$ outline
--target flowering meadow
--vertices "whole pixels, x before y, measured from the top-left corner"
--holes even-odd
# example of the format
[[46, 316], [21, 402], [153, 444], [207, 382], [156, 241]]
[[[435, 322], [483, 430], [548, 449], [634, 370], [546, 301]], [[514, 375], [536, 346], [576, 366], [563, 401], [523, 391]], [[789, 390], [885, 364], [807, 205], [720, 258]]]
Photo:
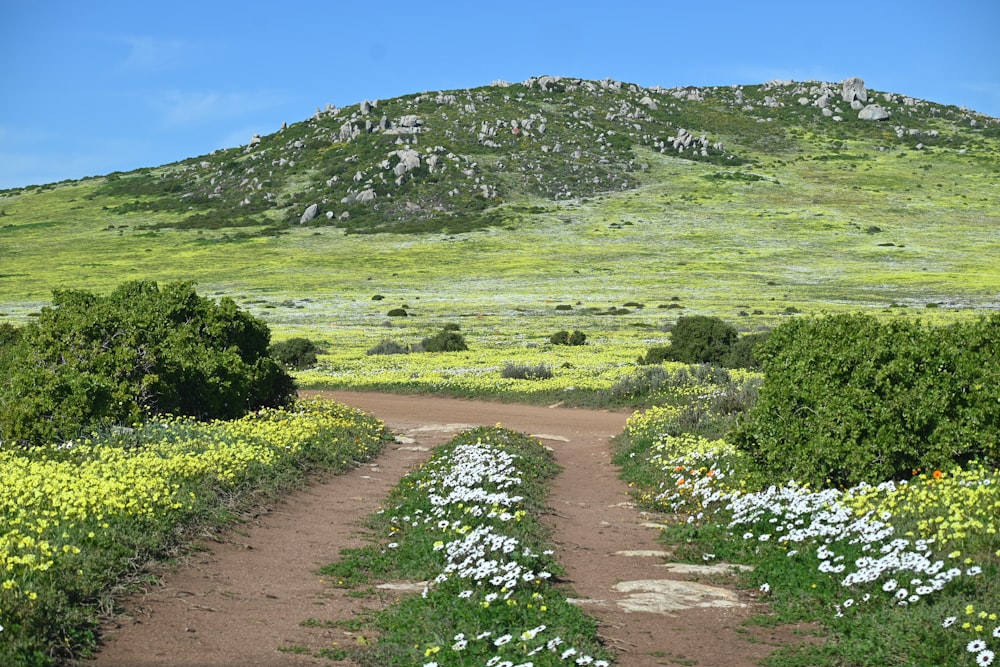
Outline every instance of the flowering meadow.
[[555, 583], [560, 570], [553, 551], [546, 547], [545, 532], [537, 519], [546, 491], [546, 483], [557, 471], [549, 453], [532, 438], [499, 428], [482, 428], [465, 432], [440, 448], [425, 466], [403, 478], [387, 500], [387, 506], [372, 517], [370, 524], [381, 535], [371, 547], [346, 551], [342, 560], [324, 569], [339, 585], [352, 586], [366, 582], [370, 577], [424, 581], [423, 593], [404, 598], [379, 616], [378, 665], [436, 666], [540, 667], [550, 665], [609, 665], [608, 657], [596, 642], [596, 624], [566, 599], [568, 593]]
[[93, 648], [98, 613], [109, 601], [110, 589], [150, 558], [167, 555], [177, 542], [177, 529], [185, 525], [226, 522], [242, 500], [293, 486], [307, 469], [345, 470], [377, 453], [388, 435], [381, 422], [354, 410], [330, 402], [303, 402], [289, 409], [260, 411], [238, 420], [203, 423], [187, 419], [162, 419], [137, 428], [31, 450], [0, 449], [0, 665], [49, 665], [56, 660], [85, 655]]
[[824, 640], [779, 650], [770, 660], [772, 665], [992, 665], [1000, 648], [1000, 537], [997, 533], [1000, 510], [1000, 471], [975, 463], [949, 470], [913, 471], [910, 479], [845, 488], [813, 488], [788, 480], [774, 485], [773, 477], [751, 467], [744, 454], [722, 440], [676, 431], [676, 410], [657, 408], [632, 415], [616, 458], [640, 488], [639, 495], [646, 504], [677, 516], [675, 525], [665, 530], [663, 539], [675, 547], [675, 556], [698, 561], [722, 560], [755, 565], [752, 572], [742, 575], [744, 583], [770, 604], [773, 614], [761, 623], [818, 621]]
[[[546, 338], [512, 340], [508, 337], [484, 335], [469, 340], [469, 350], [460, 352], [366, 355], [364, 349], [339, 346], [322, 355], [317, 367], [294, 374], [299, 386], [362, 390], [413, 391], [463, 396], [504, 397], [511, 399], [534, 401], [539, 397], [571, 399], [575, 396], [592, 397], [598, 392], [610, 390], [617, 382], [634, 371], [636, 358], [645, 351], [646, 345], [639, 339], [613, 342], [596, 336], [583, 346], [551, 345]], [[502, 371], [509, 362], [533, 366], [543, 364], [552, 370], [553, 378], [528, 381], [503, 377]], [[396, 332], [393, 338], [405, 342], [419, 342], [419, 333], [403, 334]]]

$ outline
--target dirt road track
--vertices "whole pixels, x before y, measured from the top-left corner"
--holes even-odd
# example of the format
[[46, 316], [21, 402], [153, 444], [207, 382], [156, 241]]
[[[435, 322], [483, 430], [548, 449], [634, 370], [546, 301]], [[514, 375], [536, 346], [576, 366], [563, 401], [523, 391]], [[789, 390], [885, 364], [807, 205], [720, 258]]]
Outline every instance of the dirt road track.
[[[353, 641], [341, 627], [303, 627], [305, 619], [334, 621], [354, 618], [383, 603], [378, 600], [351, 597], [322, 581], [316, 569], [337, 559], [340, 549], [361, 544], [360, 522], [375, 509], [399, 478], [430, 455], [427, 449], [450, 439], [457, 432], [476, 425], [499, 425], [534, 435], [553, 450], [564, 471], [555, 481], [549, 503], [554, 513], [549, 517], [559, 558], [582, 606], [599, 620], [600, 633], [623, 667], [682, 664], [704, 667], [750, 667], [789, 636], [777, 630], [761, 629], [750, 635], [740, 624], [753, 612], [746, 598], [721, 588], [686, 583], [692, 576], [670, 570], [654, 524], [658, 519], [635, 510], [611, 460], [609, 439], [622, 431], [628, 413], [501, 404], [432, 397], [336, 392], [323, 395], [378, 416], [401, 438], [378, 459], [344, 475], [320, 480], [249, 524], [233, 529], [222, 542], [210, 541], [182, 567], [164, 575], [160, 585], [129, 601], [129, 615], [107, 630], [108, 643], [93, 662], [94, 667], [189, 667], [335, 665], [332, 661], [277, 649], [298, 646], [315, 650]], [[688, 608], [672, 611], [661, 604], [663, 588], [685, 590]]]

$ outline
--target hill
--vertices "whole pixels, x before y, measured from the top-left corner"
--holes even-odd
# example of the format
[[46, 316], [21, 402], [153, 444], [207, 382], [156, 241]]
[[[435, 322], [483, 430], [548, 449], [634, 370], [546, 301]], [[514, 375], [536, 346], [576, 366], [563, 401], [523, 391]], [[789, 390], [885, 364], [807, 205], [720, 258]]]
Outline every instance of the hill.
[[[578, 318], [651, 301], [744, 320], [746, 328], [766, 326], [787, 313], [909, 305], [967, 309], [995, 308], [1000, 284], [997, 264], [997, 183], [1000, 166], [1000, 121], [971, 111], [866, 88], [859, 78], [839, 83], [774, 81], [756, 86], [662, 89], [625, 83], [544, 76], [513, 84], [498, 82], [477, 89], [431, 92], [318, 110], [312, 118], [248, 140], [248, 144], [171, 164], [101, 177], [0, 192], [0, 313], [14, 321], [30, 316], [55, 288], [78, 287], [107, 291], [126, 278], [195, 279], [205, 291], [237, 297], [288, 331], [331, 322], [372, 328], [384, 322], [387, 306], [370, 299], [381, 295], [433, 320], [478, 313], [507, 323], [524, 315], [550, 314], [553, 301], [575, 304]], [[662, 324], [665, 312], [634, 307], [630, 326]]]

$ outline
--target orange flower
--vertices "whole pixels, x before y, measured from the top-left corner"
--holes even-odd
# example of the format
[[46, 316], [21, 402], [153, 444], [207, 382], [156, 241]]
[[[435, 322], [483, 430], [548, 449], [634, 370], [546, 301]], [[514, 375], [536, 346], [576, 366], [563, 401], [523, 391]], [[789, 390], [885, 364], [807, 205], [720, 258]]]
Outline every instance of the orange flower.
[[685, 484], [685, 478], [682, 477], [678, 479], [677, 484], [679, 486], [681, 486]]
[[943, 472], [939, 470], [934, 470], [933, 473], [933, 478], [936, 479], [942, 479], [943, 477]]

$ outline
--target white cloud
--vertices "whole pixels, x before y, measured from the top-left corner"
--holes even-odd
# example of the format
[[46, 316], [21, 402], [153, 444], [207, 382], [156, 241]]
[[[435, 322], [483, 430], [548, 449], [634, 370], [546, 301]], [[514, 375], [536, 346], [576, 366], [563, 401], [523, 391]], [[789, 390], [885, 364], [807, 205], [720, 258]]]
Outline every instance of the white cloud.
[[195, 49], [190, 43], [179, 39], [168, 39], [146, 36], [127, 36], [119, 39], [129, 45], [129, 51], [126, 57], [118, 66], [118, 71], [128, 73], [158, 71], [173, 69], [183, 64], [190, 59], [190, 55]]
[[254, 114], [264, 110], [276, 108], [283, 104], [283, 98], [281, 94], [269, 91], [243, 92], [228, 93], [215, 91], [199, 92], [190, 92], [173, 90], [163, 93], [148, 100], [149, 104], [159, 113], [161, 123], [169, 128], [187, 127], [234, 119]]

